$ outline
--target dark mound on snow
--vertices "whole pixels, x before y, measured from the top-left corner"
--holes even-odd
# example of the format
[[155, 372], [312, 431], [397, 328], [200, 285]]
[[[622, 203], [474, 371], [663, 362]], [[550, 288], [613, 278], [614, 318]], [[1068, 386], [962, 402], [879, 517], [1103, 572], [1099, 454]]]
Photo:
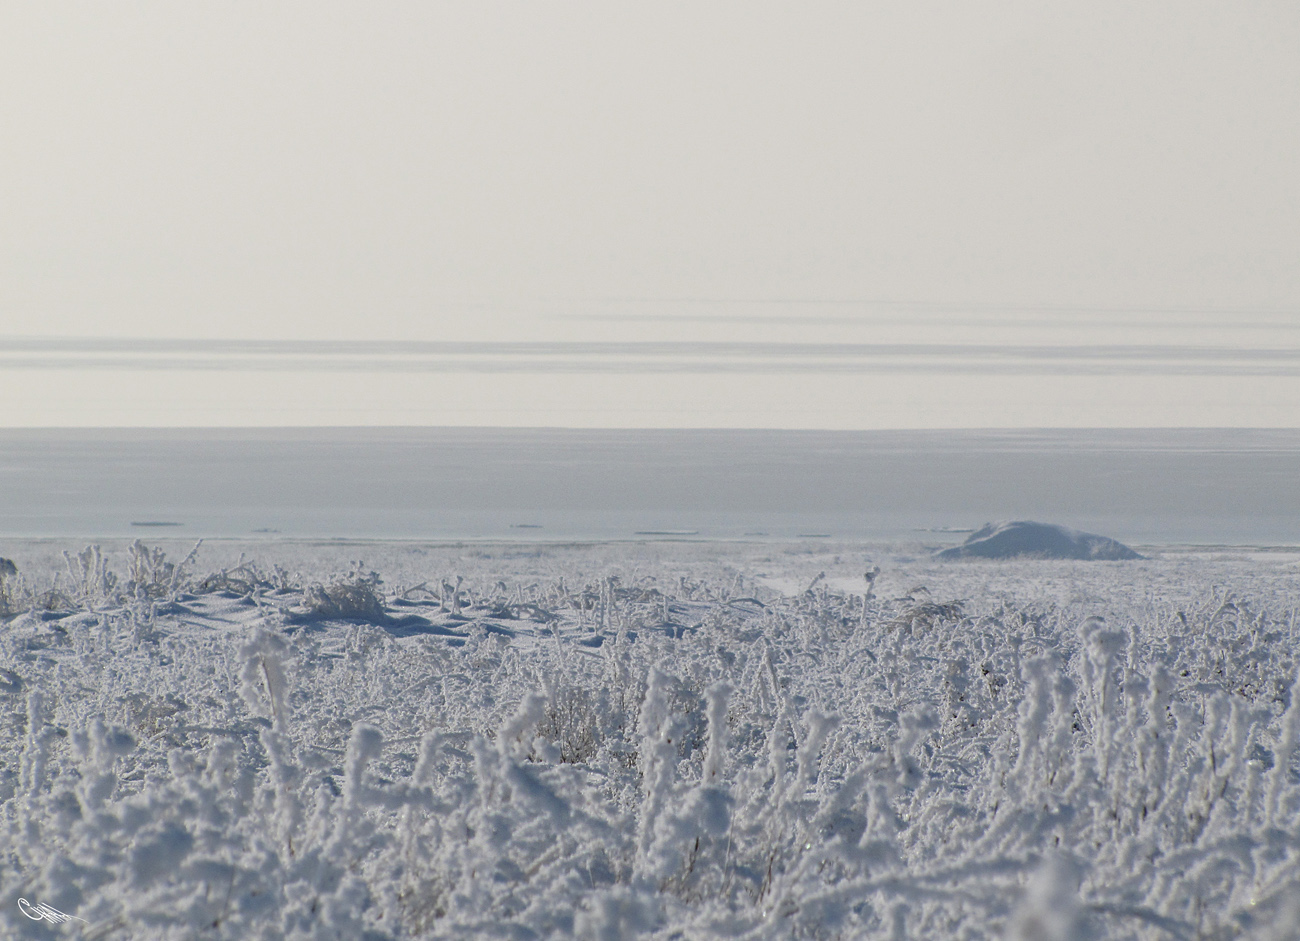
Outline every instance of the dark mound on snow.
[[982, 558], [1005, 559], [1021, 557], [1049, 559], [1098, 560], [1129, 560], [1143, 557], [1114, 539], [1057, 525], [1025, 521], [990, 523], [970, 536], [963, 544], [937, 552], [936, 559]]

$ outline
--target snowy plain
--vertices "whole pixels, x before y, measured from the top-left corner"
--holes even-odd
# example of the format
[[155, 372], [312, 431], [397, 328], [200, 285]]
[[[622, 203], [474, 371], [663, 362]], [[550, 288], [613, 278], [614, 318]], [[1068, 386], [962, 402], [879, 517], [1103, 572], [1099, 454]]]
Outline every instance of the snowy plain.
[[[0, 926], [21, 938], [1132, 938], [1293, 938], [1300, 934], [1300, 728], [1295, 621], [1300, 602], [1300, 550], [1137, 547], [1148, 559], [1122, 562], [934, 560], [935, 542], [645, 540], [582, 542], [222, 540], [150, 542], [7, 539], [15, 571], [0, 582], [0, 757]], [[18, 898], [76, 917], [62, 925], [30, 919]]]

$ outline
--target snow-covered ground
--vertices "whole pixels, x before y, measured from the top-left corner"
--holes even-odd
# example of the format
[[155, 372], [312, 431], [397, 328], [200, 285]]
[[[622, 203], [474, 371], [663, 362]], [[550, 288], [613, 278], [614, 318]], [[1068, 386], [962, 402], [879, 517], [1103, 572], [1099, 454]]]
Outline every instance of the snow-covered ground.
[[258, 541], [146, 546], [10, 540], [0, 548], [17, 570], [0, 581], [0, 926], [17, 938], [922, 938], [1292, 938], [1300, 936], [1300, 729], [1295, 620], [1300, 603], [1300, 552], [1143, 548], [1140, 562], [935, 561], [926, 546], [672, 541], [557, 545]]

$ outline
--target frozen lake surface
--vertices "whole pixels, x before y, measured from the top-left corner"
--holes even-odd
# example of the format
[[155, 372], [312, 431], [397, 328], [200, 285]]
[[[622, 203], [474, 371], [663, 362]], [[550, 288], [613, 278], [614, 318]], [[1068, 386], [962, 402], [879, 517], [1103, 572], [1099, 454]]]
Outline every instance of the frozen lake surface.
[[899, 539], [924, 534], [937, 544], [952, 544], [966, 532], [995, 519], [1038, 519], [1111, 536], [1129, 544], [1297, 544], [1300, 533], [1300, 432], [1287, 430], [954, 431], [950, 432], [627, 431], [427, 428], [360, 429], [0, 430], [0, 535], [94, 537], [139, 536], [478, 539], [555, 540], [636, 538], [639, 533], [681, 538], [780, 539], [815, 536], [843, 539]]

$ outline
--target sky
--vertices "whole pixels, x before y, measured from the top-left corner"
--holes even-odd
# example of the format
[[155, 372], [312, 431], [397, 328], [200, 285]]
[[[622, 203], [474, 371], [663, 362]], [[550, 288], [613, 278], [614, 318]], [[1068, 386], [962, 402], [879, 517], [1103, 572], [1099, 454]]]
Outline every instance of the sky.
[[7, 426], [359, 424], [826, 428], [1300, 426], [1300, 7], [1288, 2], [979, 3], [760, 2], [316, 3], [9, 2], [0, 7], [0, 420]]

